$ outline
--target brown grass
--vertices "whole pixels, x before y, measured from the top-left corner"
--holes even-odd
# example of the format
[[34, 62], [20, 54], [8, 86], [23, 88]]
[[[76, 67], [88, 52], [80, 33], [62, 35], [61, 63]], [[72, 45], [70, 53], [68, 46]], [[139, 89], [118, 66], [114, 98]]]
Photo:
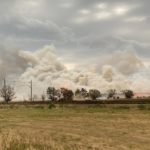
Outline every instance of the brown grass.
[[74, 108], [55, 108], [51, 110], [47, 108], [29, 108], [22, 107], [18, 108], [14, 108], [0, 109], [0, 150], [150, 150], [150, 110], [142, 110], [133, 108], [127, 109], [119, 108]]

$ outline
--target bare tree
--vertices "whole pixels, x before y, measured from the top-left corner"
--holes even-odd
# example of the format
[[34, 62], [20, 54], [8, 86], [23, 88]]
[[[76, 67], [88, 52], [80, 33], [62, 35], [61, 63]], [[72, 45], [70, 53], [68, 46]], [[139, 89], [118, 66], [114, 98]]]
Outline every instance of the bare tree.
[[114, 97], [116, 93], [116, 90], [114, 89], [110, 89], [108, 90], [108, 94], [107, 98], [109, 99]]
[[38, 100], [38, 96], [35, 94], [34, 93], [32, 100], [33, 101], [37, 101]]
[[45, 94], [42, 94], [41, 97], [42, 101], [45, 101], [46, 99], [46, 98]]
[[54, 101], [56, 100], [57, 92], [57, 90], [53, 87], [48, 87], [47, 90], [47, 95], [49, 100]]
[[14, 97], [15, 95], [14, 88], [10, 86], [3, 86], [2, 90], [1, 88], [0, 91], [0, 95], [4, 100], [6, 103], [10, 102]]

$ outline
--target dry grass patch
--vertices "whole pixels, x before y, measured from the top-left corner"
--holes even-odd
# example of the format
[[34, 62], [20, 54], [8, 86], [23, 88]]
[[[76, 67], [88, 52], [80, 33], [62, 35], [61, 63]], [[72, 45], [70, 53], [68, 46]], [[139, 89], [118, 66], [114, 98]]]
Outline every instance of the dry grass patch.
[[142, 110], [132, 109], [127, 110], [107, 108], [63, 108], [57, 108], [50, 110], [47, 108], [42, 109], [38, 108], [18, 108], [16, 109], [0, 109], [0, 149], [3, 150], [68, 150], [131, 150], [149, 150], [150, 144], [150, 111], [146, 110], [147, 111]]

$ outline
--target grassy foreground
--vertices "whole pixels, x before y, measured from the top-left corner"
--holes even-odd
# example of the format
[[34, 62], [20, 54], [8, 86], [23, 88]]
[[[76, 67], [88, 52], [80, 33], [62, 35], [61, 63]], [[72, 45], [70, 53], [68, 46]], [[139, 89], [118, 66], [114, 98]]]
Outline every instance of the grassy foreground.
[[105, 108], [95, 107], [87, 108], [89, 107], [71, 108], [54, 108], [49, 110], [47, 106], [41, 107], [31, 108], [27, 108], [22, 106], [17, 108], [0, 108], [0, 150], [131, 150], [150, 150], [150, 110], [142, 107], [136, 108]]

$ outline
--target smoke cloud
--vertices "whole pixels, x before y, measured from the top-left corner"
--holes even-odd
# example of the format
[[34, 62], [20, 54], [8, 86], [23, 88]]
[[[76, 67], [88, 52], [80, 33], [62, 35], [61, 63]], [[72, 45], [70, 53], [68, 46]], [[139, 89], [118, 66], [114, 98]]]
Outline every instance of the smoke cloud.
[[14, 50], [5, 47], [5, 46], [0, 45], [0, 67], [1, 77], [5, 77], [4, 76], [13, 74], [18, 73], [22, 73], [28, 66], [28, 61], [22, 57], [20, 55], [20, 51], [16, 49], [12, 49]]
[[60, 61], [59, 57], [55, 55], [55, 46], [46, 46], [41, 49], [34, 52], [29, 51], [15, 50], [9, 51], [3, 48], [2, 49], [0, 57], [0, 70], [1, 74], [6, 74], [9, 76], [16, 75], [20, 75], [15, 79], [16, 81], [14, 84], [17, 94], [18, 99], [22, 99], [23, 97], [27, 97], [29, 94], [29, 81], [32, 80], [33, 82], [33, 90], [34, 94], [41, 95], [45, 91], [48, 86], [54, 86], [57, 88], [63, 87], [70, 88], [74, 90], [77, 88], [84, 87], [88, 89], [92, 88], [96, 88], [103, 92], [109, 89], [116, 88], [114, 89], [120, 90], [129, 88], [135, 91], [148, 91], [150, 88], [150, 80], [148, 77], [149, 72], [146, 70], [148, 70], [144, 63], [144, 60], [137, 56], [134, 51], [118, 51], [114, 53], [110, 56], [106, 56], [105, 58], [98, 60], [97, 64], [95, 65], [77, 66], [74, 67], [74, 69], [68, 69], [66, 64]]
[[126, 51], [118, 51], [111, 56], [110, 57], [108, 61], [108, 63], [112, 65], [113, 67], [114, 65], [116, 69], [123, 74], [128, 75], [129, 75], [133, 74], [137, 72], [142, 68], [144, 67], [144, 65], [142, 61], [136, 54], [134, 51], [129, 51], [130, 50]]

